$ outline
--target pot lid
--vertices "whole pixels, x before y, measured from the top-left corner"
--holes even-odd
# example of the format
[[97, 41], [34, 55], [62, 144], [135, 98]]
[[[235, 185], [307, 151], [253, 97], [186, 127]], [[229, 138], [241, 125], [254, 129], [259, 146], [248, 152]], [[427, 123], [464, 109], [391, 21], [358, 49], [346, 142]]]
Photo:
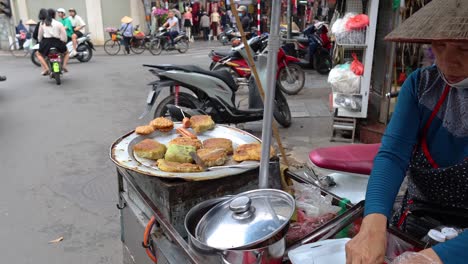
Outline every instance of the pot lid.
[[207, 246], [222, 250], [252, 247], [268, 239], [273, 237], [286, 227], [295, 209], [295, 202], [293, 197], [284, 191], [272, 189], [260, 189], [242, 193], [214, 207], [202, 217], [195, 230], [196, 238]]

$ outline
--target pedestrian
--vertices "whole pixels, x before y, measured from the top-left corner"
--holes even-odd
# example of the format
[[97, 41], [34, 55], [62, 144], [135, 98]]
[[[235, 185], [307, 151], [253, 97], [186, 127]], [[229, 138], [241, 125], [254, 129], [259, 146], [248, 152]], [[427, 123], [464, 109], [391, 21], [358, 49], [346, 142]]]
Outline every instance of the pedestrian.
[[245, 33], [247, 33], [251, 31], [251, 21], [247, 13], [247, 7], [242, 5], [237, 9], [241, 22], [242, 27]]
[[203, 14], [200, 20], [200, 26], [202, 30], [204, 38], [205, 41], [209, 40], [210, 26], [210, 19], [205, 11]]
[[18, 41], [19, 49], [21, 50], [23, 49], [23, 45], [26, 40], [27, 36], [27, 30], [22, 21], [23, 20], [19, 20], [19, 22], [17, 26], [16, 27], [16, 34], [20, 35], [19, 36]]
[[218, 35], [218, 28], [220, 24], [219, 25], [220, 19], [220, 15], [217, 10], [218, 9], [214, 8], [212, 13], [211, 14], [211, 26], [213, 38], [216, 40]]
[[187, 36], [191, 42], [193, 42], [192, 31], [193, 23], [192, 10], [188, 5], [186, 8], [186, 11], [183, 16], [184, 20], [184, 28]]
[[27, 39], [31, 39], [37, 26], [36, 27], [37, 23], [34, 20], [30, 19], [25, 22], [26, 23], [24, 24], [28, 26], [28, 28]]
[[224, 29], [228, 23], [228, 18], [226, 13], [224, 9], [221, 9], [220, 12], [220, 17], [221, 17], [220, 19], [221, 27]]
[[126, 54], [130, 54], [130, 42], [133, 36], [133, 33], [134, 29], [132, 23], [133, 19], [127, 16], [124, 16], [121, 20], [122, 23], [119, 29], [119, 30], [121, 33], [123, 38], [122, 41], [124, 45], [126, 53]]
[[[441, 227], [456, 227], [460, 233], [450, 237], [442, 231], [439, 236], [441, 242], [433, 246], [428, 243], [427, 248], [417, 253], [404, 254], [392, 263], [466, 263], [468, 258], [468, 164], [468, 56], [466, 23], [461, 17], [468, 17], [468, 1], [450, 0], [433, 0], [402, 23], [399, 27], [386, 36], [385, 40], [407, 43], [430, 43], [436, 59], [434, 65], [416, 70], [406, 80], [400, 90], [396, 107], [382, 139], [382, 144], [375, 159], [366, 194], [364, 216], [359, 232], [346, 246], [346, 263], [383, 263], [386, 251], [387, 239], [387, 226], [391, 225], [419, 240], [431, 232], [438, 233]], [[395, 204], [395, 198], [404, 180], [408, 181], [403, 199]]]

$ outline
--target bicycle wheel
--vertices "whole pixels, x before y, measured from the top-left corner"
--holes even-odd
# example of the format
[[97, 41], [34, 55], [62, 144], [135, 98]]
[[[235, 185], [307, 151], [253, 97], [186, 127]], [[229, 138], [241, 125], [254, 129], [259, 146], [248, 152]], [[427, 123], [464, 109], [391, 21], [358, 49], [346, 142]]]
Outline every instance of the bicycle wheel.
[[132, 38], [130, 42], [130, 49], [133, 53], [138, 54], [140, 54], [144, 52], [146, 48], [145, 46], [144, 39], [140, 39]]
[[18, 42], [15, 42], [11, 44], [9, 48], [10, 53], [15, 57], [24, 57], [25, 55], [25, 50], [20, 50], [19, 47]]
[[110, 39], [106, 41], [104, 45], [104, 49], [107, 54], [112, 56], [118, 54], [121, 48], [119, 41], [114, 41], [111, 39]]

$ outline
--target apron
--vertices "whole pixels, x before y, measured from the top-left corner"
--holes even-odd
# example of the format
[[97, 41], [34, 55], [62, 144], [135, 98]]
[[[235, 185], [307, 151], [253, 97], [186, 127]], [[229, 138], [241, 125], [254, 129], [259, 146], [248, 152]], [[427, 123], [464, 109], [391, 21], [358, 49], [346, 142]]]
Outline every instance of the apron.
[[412, 220], [411, 226], [418, 229], [419, 236], [424, 236], [430, 229], [442, 224], [447, 225], [454, 225], [463, 228], [468, 227], [468, 160], [466, 159], [460, 163], [447, 167], [440, 167], [434, 160], [429, 151], [427, 143], [427, 134], [431, 124], [448, 96], [451, 87], [447, 85], [442, 95], [438, 101], [423, 129], [420, 141], [414, 152], [409, 166], [408, 175], [408, 188], [399, 210], [398, 209], [392, 219], [392, 224], [404, 231], [412, 233], [409, 227], [409, 220]]

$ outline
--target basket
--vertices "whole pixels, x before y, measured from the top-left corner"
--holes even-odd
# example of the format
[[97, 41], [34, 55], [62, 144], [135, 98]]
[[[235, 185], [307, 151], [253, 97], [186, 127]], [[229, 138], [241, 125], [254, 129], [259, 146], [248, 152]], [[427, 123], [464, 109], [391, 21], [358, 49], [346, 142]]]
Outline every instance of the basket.
[[109, 32], [109, 34], [111, 38], [113, 41], [117, 41], [119, 40], [119, 36], [117, 32]]
[[135, 32], [133, 35], [134, 38], [140, 40], [144, 39], [145, 38], [145, 34], [144, 33], [140, 31], [141, 32]]

